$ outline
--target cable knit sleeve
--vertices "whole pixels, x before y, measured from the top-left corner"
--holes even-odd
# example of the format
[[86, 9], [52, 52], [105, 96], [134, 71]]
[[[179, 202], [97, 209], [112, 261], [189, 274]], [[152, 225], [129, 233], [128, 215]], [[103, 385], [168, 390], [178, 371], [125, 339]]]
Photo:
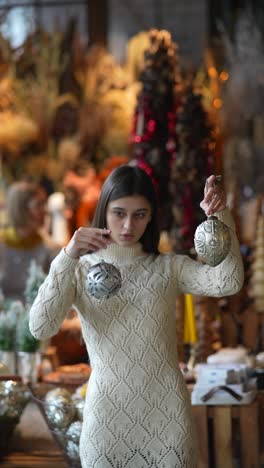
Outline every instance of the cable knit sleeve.
[[244, 269], [238, 240], [236, 235], [234, 222], [232, 217], [230, 211], [227, 209], [215, 215], [229, 227], [231, 235], [231, 247], [227, 256], [223, 262], [215, 268], [193, 260], [186, 256], [177, 256], [175, 264], [176, 270], [176, 276], [180, 292], [215, 297], [219, 297], [231, 295], [236, 293], [242, 288], [244, 280]]
[[38, 339], [46, 339], [56, 334], [75, 300], [76, 289], [75, 270], [78, 263], [78, 259], [74, 259], [70, 257], [62, 250], [53, 261], [51, 265], [49, 273], [39, 290], [38, 294], [32, 306], [30, 312], [29, 327], [33, 336]]

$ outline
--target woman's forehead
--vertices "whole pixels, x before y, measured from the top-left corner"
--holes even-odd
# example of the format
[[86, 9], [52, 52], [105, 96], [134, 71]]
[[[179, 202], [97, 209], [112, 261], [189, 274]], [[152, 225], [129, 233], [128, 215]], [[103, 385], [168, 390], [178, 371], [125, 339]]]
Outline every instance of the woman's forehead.
[[132, 196], [122, 197], [118, 199], [110, 201], [108, 206], [111, 208], [117, 207], [120, 208], [127, 210], [131, 210], [148, 209], [150, 208], [150, 203], [144, 196], [138, 195], [134, 195]]

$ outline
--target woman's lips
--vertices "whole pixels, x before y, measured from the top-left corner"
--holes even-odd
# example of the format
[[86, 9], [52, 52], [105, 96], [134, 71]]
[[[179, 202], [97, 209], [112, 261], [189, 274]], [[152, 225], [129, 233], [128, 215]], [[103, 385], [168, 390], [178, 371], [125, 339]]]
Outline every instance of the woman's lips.
[[121, 234], [120, 237], [121, 239], [126, 240], [132, 240], [134, 236], [131, 234]]

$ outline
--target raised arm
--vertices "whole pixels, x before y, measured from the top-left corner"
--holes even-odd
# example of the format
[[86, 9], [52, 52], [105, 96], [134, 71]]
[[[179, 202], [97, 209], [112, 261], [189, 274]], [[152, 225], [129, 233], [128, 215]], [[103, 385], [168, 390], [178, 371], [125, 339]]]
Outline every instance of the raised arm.
[[200, 295], [215, 297], [221, 297], [231, 295], [236, 293], [242, 288], [244, 280], [244, 269], [238, 240], [235, 231], [235, 227], [233, 219], [228, 209], [216, 214], [216, 216], [228, 226], [231, 234], [231, 248], [225, 260], [219, 265], [215, 267], [209, 266], [193, 260], [186, 256], [180, 257], [179, 255], [176, 260], [176, 265], [177, 269], [176, 276], [178, 279], [178, 285], [180, 292], [189, 293]]
[[62, 250], [52, 262], [49, 273], [39, 290], [38, 294], [30, 310], [30, 320], [29, 325], [32, 335], [39, 339], [46, 339], [56, 334], [75, 300], [78, 291], [75, 273], [76, 267], [78, 269], [79, 257], [90, 251], [95, 251], [106, 246], [110, 241], [103, 235], [107, 232], [103, 229], [87, 228], [82, 227], [77, 230], [68, 244], [66, 248]]
[[78, 260], [70, 257], [62, 250], [51, 264], [49, 273], [39, 290], [38, 294], [31, 308], [29, 325], [31, 333], [38, 339], [46, 339], [56, 334], [59, 330], [61, 324], [65, 318], [75, 300], [76, 289], [75, 282], [75, 268], [78, 264]]
[[229, 227], [231, 236], [231, 247], [229, 253], [223, 262], [215, 268], [192, 260], [188, 256], [176, 259], [177, 270], [176, 275], [178, 279], [178, 287], [181, 292], [187, 292], [199, 295], [216, 296], [223, 296], [235, 294], [242, 288], [244, 280], [244, 269], [238, 240], [236, 235], [234, 222], [230, 212], [226, 207], [226, 195], [221, 186], [216, 180], [216, 176], [212, 175], [207, 179], [204, 190], [204, 197], [200, 204], [206, 215], [214, 214]]

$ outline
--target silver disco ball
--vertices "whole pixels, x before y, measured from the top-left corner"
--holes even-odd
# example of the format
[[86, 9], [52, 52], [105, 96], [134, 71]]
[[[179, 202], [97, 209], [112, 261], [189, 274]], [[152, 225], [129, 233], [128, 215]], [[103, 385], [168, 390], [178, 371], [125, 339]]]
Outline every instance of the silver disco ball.
[[221, 221], [215, 216], [209, 216], [207, 220], [200, 224], [197, 228], [195, 232], [194, 241], [195, 248], [197, 253], [205, 263], [209, 265], [214, 267], [220, 264], [226, 257], [230, 249], [231, 242], [231, 238], [229, 229], [226, 224]]
[[120, 271], [112, 264], [106, 262], [102, 262], [94, 265], [88, 270], [86, 282], [86, 286], [89, 294], [93, 296], [97, 299], [107, 299], [117, 294], [122, 285]]

